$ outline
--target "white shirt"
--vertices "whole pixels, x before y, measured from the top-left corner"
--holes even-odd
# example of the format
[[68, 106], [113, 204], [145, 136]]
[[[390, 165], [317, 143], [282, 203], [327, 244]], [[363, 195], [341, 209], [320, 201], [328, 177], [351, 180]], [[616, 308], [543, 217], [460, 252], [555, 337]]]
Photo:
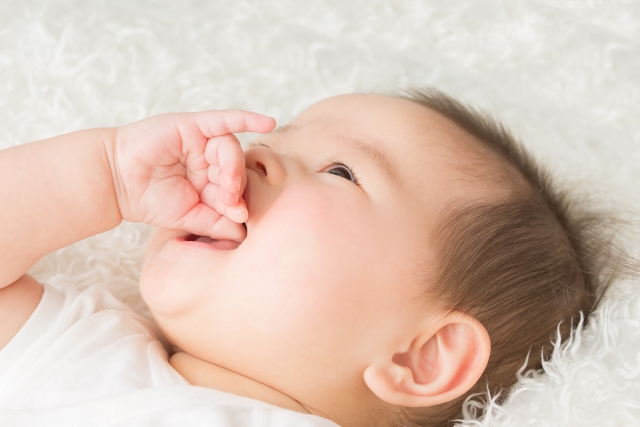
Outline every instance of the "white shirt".
[[330, 420], [281, 408], [259, 401], [207, 388], [192, 386], [171, 367], [163, 338], [155, 325], [114, 297], [106, 287], [95, 285], [81, 292], [71, 285], [52, 286], [45, 283], [42, 300], [26, 323], [0, 353], [0, 426], [7, 426], [207, 426], [211, 427], [272, 426], [337, 427]]

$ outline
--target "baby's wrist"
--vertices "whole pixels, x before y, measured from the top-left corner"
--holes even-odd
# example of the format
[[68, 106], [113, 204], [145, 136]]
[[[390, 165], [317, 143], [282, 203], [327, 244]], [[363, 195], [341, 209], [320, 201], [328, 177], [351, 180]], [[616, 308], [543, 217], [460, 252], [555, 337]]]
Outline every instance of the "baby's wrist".
[[115, 199], [121, 218], [126, 219], [123, 214], [122, 203], [122, 181], [116, 159], [116, 143], [119, 128], [114, 127], [112, 128], [102, 128], [100, 129], [107, 165], [109, 169], [113, 186]]

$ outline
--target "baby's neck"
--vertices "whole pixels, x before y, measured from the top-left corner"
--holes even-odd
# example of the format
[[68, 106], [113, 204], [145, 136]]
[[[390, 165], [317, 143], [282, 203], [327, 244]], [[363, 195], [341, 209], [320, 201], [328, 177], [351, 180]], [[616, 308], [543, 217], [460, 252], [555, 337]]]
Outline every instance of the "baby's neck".
[[172, 355], [169, 361], [172, 367], [192, 385], [210, 388], [262, 401], [280, 407], [303, 413], [311, 413], [305, 406], [289, 396], [264, 384], [237, 373], [194, 357], [182, 351], [178, 351]]

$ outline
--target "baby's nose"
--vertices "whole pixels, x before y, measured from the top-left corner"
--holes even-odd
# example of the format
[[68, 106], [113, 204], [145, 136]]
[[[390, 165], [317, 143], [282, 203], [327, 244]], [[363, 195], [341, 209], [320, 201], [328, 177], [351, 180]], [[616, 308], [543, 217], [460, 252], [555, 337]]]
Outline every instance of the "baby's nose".
[[278, 185], [287, 178], [287, 173], [280, 157], [275, 151], [267, 147], [260, 146], [249, 149], [245, 153], [245, 165], [247, 169], [250, 169], [258, 173], [262, 180], [272, 185]]

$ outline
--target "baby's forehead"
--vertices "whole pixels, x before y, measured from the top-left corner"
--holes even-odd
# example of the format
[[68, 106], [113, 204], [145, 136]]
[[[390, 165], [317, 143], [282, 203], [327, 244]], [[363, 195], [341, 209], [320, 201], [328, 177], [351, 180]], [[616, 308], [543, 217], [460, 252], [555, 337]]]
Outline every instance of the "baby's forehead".
[[482, 148], [472, 136], [454, 122], [438, 112], [406, 99], [391, 96], [364, 94], [352, 94], [333, 97], [320, 101], [304, 111], [289, 124], [278, 129], [285, 131], [292, 129], [322, 131], [329, 133], [339, 133], [345, 136], [381, 142], [391, 151], [404, 151], [427, 150], [447, 152], [455, 151], [457, 155], [466, 154], [478, 154], [483, 152]]
[[295, 118], [288, 127], [317, 132], [342, 135], [346, 139], [355, 139], [371, 146], [381, 153], [406, 181], [428, 181], [443, 186], [484, 187], [516, 178], [518, 174], [500, 155], [443, 114], [407, 99], [389, 96], [364, 94], [353, 94], [329, 98], [315, 104]]

